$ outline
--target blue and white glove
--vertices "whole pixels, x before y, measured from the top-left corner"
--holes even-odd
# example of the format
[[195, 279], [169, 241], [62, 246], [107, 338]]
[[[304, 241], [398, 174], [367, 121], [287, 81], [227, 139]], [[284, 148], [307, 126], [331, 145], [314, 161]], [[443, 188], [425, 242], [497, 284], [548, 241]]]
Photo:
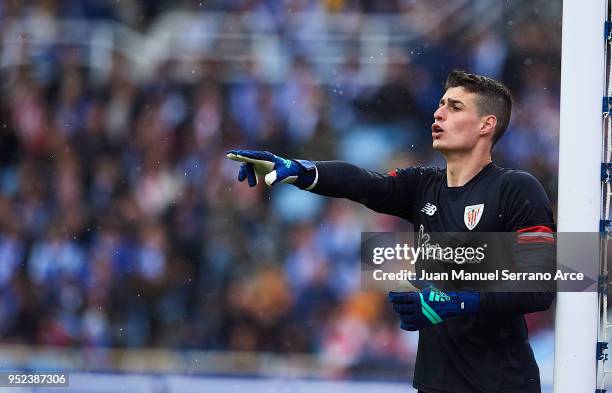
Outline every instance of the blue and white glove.
[[292, 184], [301, 189], [310, 190], [316, 185], [317, 177], [317, 171], [313, 162], [305, 160], [290, 160], [277, 156], [272, 153], [266, 151], [244, 150], [230, 150], [226, 152], [228, 158], [243, 163], [239, 170], [238, 179], [241, 182], [247, 179], [250, 187], [256, 186], [259, 178], [263, 176], [267, 185], [272, 186], [278, 183], [285, 183]]
[[470, 291], [444, 292], [434, 288], [421, 291], [401, 292], [389, 292], [389, 299], [393, 306], [394, 311], [399, 314], [401, 322], [401, 327], [403, 330], [414, 331], [444, 322], [447, 318], [464, 315], [474, 315], [478, 313], [480, 297], [478, 292]]

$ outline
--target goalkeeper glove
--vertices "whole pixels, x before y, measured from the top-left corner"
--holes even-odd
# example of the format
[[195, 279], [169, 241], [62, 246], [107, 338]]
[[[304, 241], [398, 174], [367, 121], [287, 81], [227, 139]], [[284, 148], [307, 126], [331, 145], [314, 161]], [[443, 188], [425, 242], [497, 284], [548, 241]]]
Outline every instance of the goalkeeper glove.
[[401, 322], [401, 327], [403, 330], [414, 331], [444, 322], [447, 318], [456, 316], [467, 315], [474, 315], [478, 313], [480, 296], [478, 292], [471, 291], [443, 292], [435, 288], [420, 291], [406, 292], [389, 292], [389, 299], [393, 306], [394, 311], [399, 314]]
[[242, 150], [231, 150], [226, 152], [228, 158], [237, 161], [243, 162], [238, 175], [238, 180], [241, 182], [247, 179], [250, 187], [254, 187], [258, 182], [258, 178], [263, 176], [267, 185], [272, 186], [278, 183], [287, 183], [295, 185], [301, 189], [310, 190], [316, 185], [317, 175], [316, 167], [313, 162], [304, 160], [289, 160], [275, 155], [266, 151]]

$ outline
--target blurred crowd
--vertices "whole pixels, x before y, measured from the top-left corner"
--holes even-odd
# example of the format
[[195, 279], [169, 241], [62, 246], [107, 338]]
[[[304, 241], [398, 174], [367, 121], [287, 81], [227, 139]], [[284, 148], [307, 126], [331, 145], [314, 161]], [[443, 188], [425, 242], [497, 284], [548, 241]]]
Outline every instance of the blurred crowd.
[[[114, 53], [106, 78], [92, 82], [87, 47], [57, 43], [33, 50], [17, 65], [0, 67], [0, 342], [93, 347], [149, 347], [317, 353], [343, 371], [414, 359], [416, 335], [402, 332], [382, 294], [360, 292], [360, 232], [410, 230], [410, 225], [396, 218], [375, 214], [349, 201], [325, 199], [288, 186], [251, 188], [236, 181], [238, 164], [224, 158], [227, 148], [265, 149], [289, 158], [342, 159], [380, 171], [418, 164], [439, 166], [443, 160], [430, 148], [430, 126], [445, 76], [455, 67], [501, 79], [512, 89], [515, 103], [510, 129], [493, 152], [497, 164], [528, 170], [541, 180], [555, 205], [559, 119], [560, 21], [534, 14], [519, 25], [493, 26], [467, 38], [441, 25], [391, 49], [382, 82], [363, 83], [363, 62], [353, 56], [329, 72], [311, 64], [306, 42], [286, 40], [279, 49], [289, 61], [281, 83], [270, 83], [260, 75], [261, 65], [254, 59], [221, 62], [212, 54], [197, 63], [197, 78], [177, 78], [180, 60], [170, 59], [157, 65], [153, 75], [143, 80], [134, 77], [134, 66], [124, 54]], [[263, 13], [281, 36], [293, 36], [283, 24], [284, 9], [343, 14], [434, 12], [439, 2], [314, 0], [310, 1], [221, 0], [173, 4], [195, 12], [226, 9], [236, 13]], [[161, 1], [40, 1], [0, 4], [0, 26], [33, 15], [45, 15], [51, 22], [59, 17], [109, 19], [143, 30], [171, 6]], [[549, 313], [529, 317], [532, 332], [551, 326]]]

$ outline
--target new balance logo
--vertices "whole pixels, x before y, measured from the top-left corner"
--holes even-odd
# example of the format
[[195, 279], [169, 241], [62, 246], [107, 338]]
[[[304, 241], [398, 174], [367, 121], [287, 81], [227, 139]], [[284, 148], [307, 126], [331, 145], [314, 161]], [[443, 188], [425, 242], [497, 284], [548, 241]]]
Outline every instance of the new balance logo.
[[433, 216], [437, 210], [437, 207], [434, 205], [430, 203], [426, 203], [426, 204], [421, 210], [421, 211], [430, 216]]

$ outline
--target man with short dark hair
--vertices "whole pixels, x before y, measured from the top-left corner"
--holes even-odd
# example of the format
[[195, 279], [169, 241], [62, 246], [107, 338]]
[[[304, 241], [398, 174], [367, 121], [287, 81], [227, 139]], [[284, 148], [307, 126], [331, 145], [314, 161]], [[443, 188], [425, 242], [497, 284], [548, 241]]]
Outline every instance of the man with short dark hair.
[[[554, 262], [549, 255], [554, 243], [552, 210], [541, 184], [528, 173], [499, 167], [492, 163], [491, 150], [508, 126], [512, 104], [510, 92], [503, 84], [490, 78], [454, 70], [448, 77], [431, 129], [434, 148], [446, 158], [446, 169], [419, 167], [398, 169], [387, 174], [379, 174], [339, 161], [316, 162], [284, 159], [267, 152], [240, 150], [228, 151], [228, 158], [243, 162], [239, 174], [239, 181], [247, 179], [250, 186], [256, 186], [258, 176], [264, 176], [267, 184], [290, 183], [320, 195], [351, 199], [379, 212], [398, 216], [411, 221], [420, 233], [457, 232], [511, 232], [516, 234], [517, 244], [496, 250], [499, 255], [513, 255], [511, 270], [518, 272], [550, 272], [554, 270]], [[539, 371], [529, 344], [524, 314], [548, 309], [555, 293], [548, 287], [528, 285], [518, 281], [505, 283], [486, 291], [456, 288], [450, 291], [431, 286], [408, 292], [389, 292], [389, 299], [400, 318], [402, 329], [420, 332], [414, 379], [414, 385], [421, 393], [531, 393], [540, 392]]]
[[490, 78], [478, 75], [466, 73], [465, 71], [454, 71], [449, 74], [445, 84], [445, 91], [451, 88], [462, 87], [465, 91], [476, 94], [476, 105], [479, 115], [483, 116], [493, 114], [496, 118], [496, 124], [493, 136], [493, 146], [502, 137], [509, 124], [512, 107], [512, 99], [511, 94], [507, 87], [501, 83]]

